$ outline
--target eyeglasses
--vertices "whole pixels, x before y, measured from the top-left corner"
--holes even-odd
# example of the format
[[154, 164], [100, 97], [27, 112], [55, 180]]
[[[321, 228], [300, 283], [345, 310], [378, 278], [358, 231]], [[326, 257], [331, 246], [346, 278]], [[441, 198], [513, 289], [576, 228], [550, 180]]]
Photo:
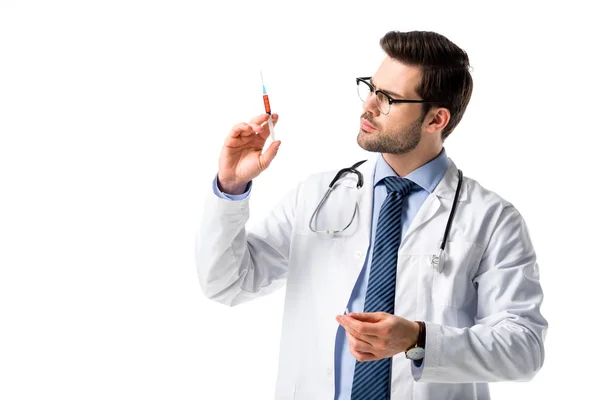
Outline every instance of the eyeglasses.
[[377, 106], [381, 113], [385, 115], [389, 114], [392, 104], [397, 103], [439, 103], [434, 101], [418, 100], [414, 100], [394, 99], [382, 90], [376, 90], [374, 86], [369, 82], [372, 77], [364, 77], [360, 78], [356, 78], [359, 98], [365, 103], [372, 93], [375, 93]]

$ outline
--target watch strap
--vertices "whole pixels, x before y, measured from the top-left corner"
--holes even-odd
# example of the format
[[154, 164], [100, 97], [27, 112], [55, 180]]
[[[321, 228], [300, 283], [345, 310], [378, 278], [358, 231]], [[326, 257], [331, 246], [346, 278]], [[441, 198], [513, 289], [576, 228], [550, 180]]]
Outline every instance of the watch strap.
[[419, 325], [420, 328], [418, 338], [416, 345], [416, 347], [420, 347], [424, 349], [425, 348], [426, 340], [426, 324], [422, 321], [416, 321]]

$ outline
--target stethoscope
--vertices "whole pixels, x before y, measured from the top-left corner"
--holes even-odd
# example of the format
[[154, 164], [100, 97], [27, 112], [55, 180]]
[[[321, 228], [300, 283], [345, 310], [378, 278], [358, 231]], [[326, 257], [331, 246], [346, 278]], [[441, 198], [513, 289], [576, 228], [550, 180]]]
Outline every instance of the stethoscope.
[[[363, 185], [364, 181], [362, 173], [356, 168], [368, 160], [363, 160], [347, 168], [341, 169], [335, 176], [329, 185], [328, 189], [313, 213], [309, 222], [309, 228], [316, 233], [324, 233], [331, 236], [336, 233], [344, 232], [352, 223], [358, 210], [358, 202], [357, 200], [352, 217], [350, 221], [344, 228], [337, 230], [317, 230], [313, 228], [313, 221], [323, 204], [332, 192], [336, 182], [346, 173], [352, 173], [356, 174], [358, 178], [357, 185], [359, 191]], [[446, 226], [442, 242], [437, 254], [432, 255], [430, 259], [432, 267], [439, 273], [443, 271], [445, 260], [445, 249], [448, 236], [453, 222], [463, 180], [463, 173], [459, 168], [458, 173], [458, 182], [450, 214]]]

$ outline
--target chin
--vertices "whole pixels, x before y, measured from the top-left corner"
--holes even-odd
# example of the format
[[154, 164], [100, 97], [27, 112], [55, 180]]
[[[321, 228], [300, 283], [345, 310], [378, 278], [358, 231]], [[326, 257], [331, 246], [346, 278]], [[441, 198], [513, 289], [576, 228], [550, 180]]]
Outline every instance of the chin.
[[373, 142], [372, 144], [370, 140], [368, 140], [367, 135], [372, 135], [372, 133], [369, 133], [365, 132], [361, 129], [357, 137], [357, 144], [364, 150], [371, 152], [378, 151], [373, 149]]

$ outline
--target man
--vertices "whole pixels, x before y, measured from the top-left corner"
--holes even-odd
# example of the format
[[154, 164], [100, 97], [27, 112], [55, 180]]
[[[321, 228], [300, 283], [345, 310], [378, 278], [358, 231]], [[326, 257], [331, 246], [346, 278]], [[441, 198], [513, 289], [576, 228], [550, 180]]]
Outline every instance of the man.
[[[467, 54], [442, 35], [431, 32], [389, 32], [379, 42], [387, 55], [372, 78], [357, 78], [359, 94], [364, 103], [357, 143], [376, 156], [341, 175], [329, 193], [325, 193], [337, 170], [313, 175], [290, 192], [263, 222], [250, 232], [245, 229], [252, 180], [269, 166], [282, 142], [276, 141], [261, 155], [268, 132], [265, 114], [233, 127], [223, 146], [219, 167], [197, 239], [197, 265], [202, 289], [209, 298], [231, 306], [265, 295], [287, 282], [276, 399], [489, 399], [488, 382], [531, 379], [543, 365], [547, 323], [539, 311], [543, 297], [534, 250], [523, 218], [511, 204], [462, 174], [446, 155], [442, 144], [458, 124], [468, 104], [473, 89]], [[352, 312], [339, 316], [345, 308]]]

